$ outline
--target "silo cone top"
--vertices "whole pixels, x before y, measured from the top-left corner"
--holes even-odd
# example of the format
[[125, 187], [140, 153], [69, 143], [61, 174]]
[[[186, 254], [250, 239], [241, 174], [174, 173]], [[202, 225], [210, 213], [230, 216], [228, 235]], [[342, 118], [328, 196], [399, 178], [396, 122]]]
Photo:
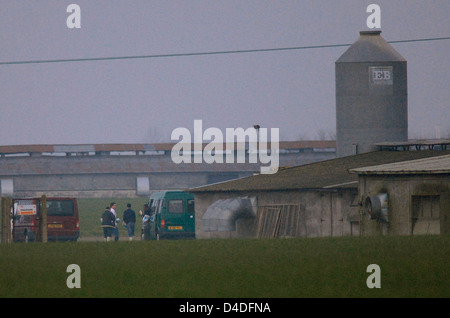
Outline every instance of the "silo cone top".
[[381, 31], [361, 31], [360, 36], [357, 41], [353, 43], [351, 47], [345, 51], [341, 57], [335, 62], [338, 63], [378, 62], [407, 62], [381, 35]]

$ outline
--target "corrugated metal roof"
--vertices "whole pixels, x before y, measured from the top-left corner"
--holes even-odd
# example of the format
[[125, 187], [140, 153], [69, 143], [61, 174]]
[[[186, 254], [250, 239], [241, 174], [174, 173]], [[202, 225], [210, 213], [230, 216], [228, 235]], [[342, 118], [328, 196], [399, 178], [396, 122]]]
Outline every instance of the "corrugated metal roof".
[[97, 144], [95, 145], [94, 146], [96, 151], [111, 152], [116, 152], [114, 151], [120, 152], [141, 151], [145, 151], [145, 145], [143, 144]]
[[171, 159], [166, 156], [68, 156], [66, 157], [20, 157], [4, 158], [0, 159], [0, 176], [29, 175], [72, 175], [97, 174], [148, 173], [171, 172], [208, 172], [259, 171], [260, 164], [251, 164], [247, 163], [237, 164], [227, 164], [187, 163], [175, 164]]
[[8, 154], [25, 153], [36, 152], [34, 153], [50, 152], [54, 152], [54, 146], [52, 145], [12, 145], [10, 146], [0, 146], [0, 154]]
[[418, 149], [423, 149], [423, 148], [432, 150], [434, 147], [438, 146], [444, 149], [448, 147], [450, 148], [450, 139], [425, 139], [421, 140], [410, 140], [402, 142], [401, 141], [383, 142], [375, 143], [375, 146], [379, 147], [379, 149], [390, 148], [394, 149], [403, 148], [409, 149], [413, 148]]
[[[74, 144], [52, 145], [18, 145], [0, 146], [0, 154], [38, 153], [59, 153], [63, 152], [68, 153], [108, 152], [134, 152], [157, 151], [171, 151], [176, 143], [155, 143], [153, 144]], [[288, 141], [286, 142], [279, 142], [279, 149], [293, 149], [316, 148], [336, 148], [336, 141]], [[205, 143], [201, 146], [204, 148], [209, 143]], [[224, 144], [222, 149], [226, 149], [226, 144]], [[193, 144], [190, 148], [194, 149]], [[270, 142], [268, 146], [270, 149]]]
[[223, 192], [246, 191], [276, 191], [302, 189], [323, 189], [357, 187], [358, 176], [348, 172], [352, 169], [374, 165], [383, 164], [436, 156], [450, 154], [450, 151], [425, 151], [407, 151], [403, 152], [389, 151], [378, 151], [351, 156], [333, 159], [281, 170], [272, 175], [267, 174], [263, 174], [196, 188], [190, 189], [191, 192]]
[[95, 152], [95, 148], [94, 145], [54, 145], [53, 147], [53, 151], [58, 153], [63, 152], [67, 153], [76, 152]]
[[406, 161], [397, 162], [393, 163], [380, 165], [351, 169], [350, 172], [360, 174], [430, 174], [435, 174], [450, 173], [450, 155], [446, 155], [442, 156]]

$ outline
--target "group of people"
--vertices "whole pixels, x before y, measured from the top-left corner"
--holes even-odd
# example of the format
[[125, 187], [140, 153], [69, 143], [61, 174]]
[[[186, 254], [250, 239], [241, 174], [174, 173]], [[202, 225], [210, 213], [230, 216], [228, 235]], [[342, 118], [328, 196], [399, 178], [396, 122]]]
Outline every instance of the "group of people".
[[[121, 222], [117, 217], [116, 209], [117, 205], [114, 201], [108, 206], [106, 208], [102, 215], [101, 222], [105, 241], [110, 241], [114, 234], [114, 240], [117, 241], [119, 240], [119, 234], [118, 221]], [[135, 233], [136, 214], [134, 210], [131, 209], [131, 204], [127, 203], [127, 208], [123, 213], [122, 224], [127, 228], [129, 241], [132, 241], [134, 237]], [[145, 204], [144, 208], [145, 210], [145, 206], [149, 206]]]

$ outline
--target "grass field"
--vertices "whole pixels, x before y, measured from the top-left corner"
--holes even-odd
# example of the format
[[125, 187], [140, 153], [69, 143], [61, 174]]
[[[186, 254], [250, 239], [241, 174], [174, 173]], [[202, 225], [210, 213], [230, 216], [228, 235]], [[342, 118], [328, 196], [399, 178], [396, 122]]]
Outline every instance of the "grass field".
[[[440, 236], [312, 238], [304, 239], [249, 239], [162, 241], [47, 243], [20, 243], [0, 245], [0, 297], [191, 297], [249, 298], [271, 297], [450, 297], [450, 235]], [[381, 271], [381, 288], [369, 289], [365, 283], [370, 273], [366, 272], [368, 264], [379, 264]], [[69, 264], [78, 264], [81, 270], [81, 288], [69, 289], [65, 283], [70, 274], [65, 271]]]
[[[111, 242], [22, 243], [0, 244], [0, 297], [190, 297], [248, 298], [271, 297], [277, 298], [293, 297], [450, 297], [450, 235], [437, 236], [309, 238], [305, 239], [260, 239], [202, 240]], [[100, 218], [105, 207], [113, 200], [118, 204], [117, 212], [121, 218], [128, 202], [138, 214], [146, 199], [79, 199], [81, 238], [102, 237]], [[365, 283], [370, 274], [365, 271], [370, 264], [379, 264], [381, 271], [381, 288], [369, 289]], [[65, 283], [70, 274], [65, 271], [70, 264], [78, 264], [81, 270], [81, 288], [69, 289]], [[141, 220], [137, 217], [136, 236], [140, 233]], [[124, 227], [120, 227], [122, 237], [127, 236]]]

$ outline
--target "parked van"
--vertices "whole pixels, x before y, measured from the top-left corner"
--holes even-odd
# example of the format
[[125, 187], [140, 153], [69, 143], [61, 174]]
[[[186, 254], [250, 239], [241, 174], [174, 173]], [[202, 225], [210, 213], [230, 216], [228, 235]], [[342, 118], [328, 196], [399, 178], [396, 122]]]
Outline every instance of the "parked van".
[[[74, 198], [46, 198], [47, 218], [47, 236], [49, 241], [77, 241], [79, 234], [79, 220], [77, 200]], [[39, 233], [39, 229], [41, 217], [40, 212], [42, 208], [41, 198], [34, 198], [30, 199], [13, 199], [12, 215], [13, 219], [13, 226], [12, 231], [13, 241], [35, 241]]]
[[149, 208], [154, 217], [155, 226], [153, 228], [155, 232], [149, 236], [158, 239], [195, 238], [195, 219], [194, 198], [193, 194], [182, 191], [165, 191], [152, 194], [149, 199]]

